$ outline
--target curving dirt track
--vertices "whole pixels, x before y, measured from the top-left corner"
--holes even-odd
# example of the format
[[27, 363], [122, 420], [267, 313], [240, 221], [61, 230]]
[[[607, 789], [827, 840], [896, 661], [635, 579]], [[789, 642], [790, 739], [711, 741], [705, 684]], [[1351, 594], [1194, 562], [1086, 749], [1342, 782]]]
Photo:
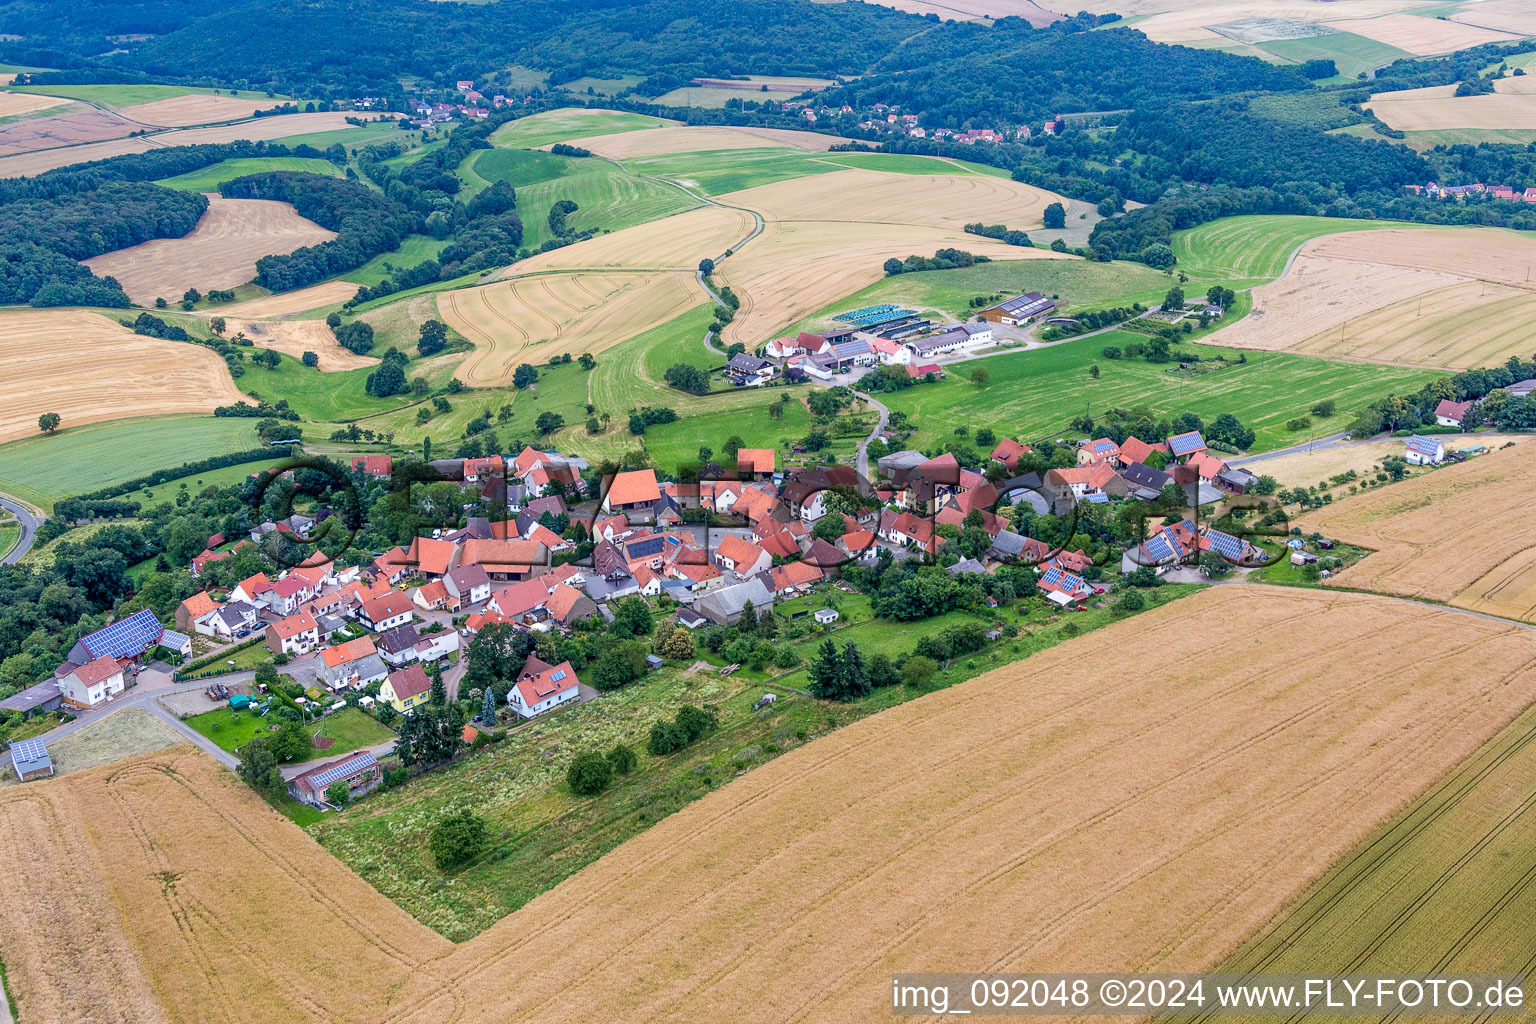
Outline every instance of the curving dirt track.
[[[1511, 625], [1369, 595], [1226, 586], [1207, 591], [862, 721], [768, 763], [671, 816], [458, 948], [404, 915], [201, 753], [183, 747], [0, 792], [0, 851], [49, 863], [56, 871], [19, 873], [0, 911], [0, 950], [22, 1019], [265, 1022], [363, 1020], [401, 1024], [503, 1024], [507, 1021], [887, 1021], [893, 970], [1201, 969], [1216, 963], [1385, 818], [1476, 749], [1536, 697], [1536, 635]], [[1433, 646], [1399, 643], [1404, 631], [1442, 638]], [[1146, 652], [1129, 672], [1120, 653], [1129, 645]], [[110, 968], [80, 972], [77, 956]]]

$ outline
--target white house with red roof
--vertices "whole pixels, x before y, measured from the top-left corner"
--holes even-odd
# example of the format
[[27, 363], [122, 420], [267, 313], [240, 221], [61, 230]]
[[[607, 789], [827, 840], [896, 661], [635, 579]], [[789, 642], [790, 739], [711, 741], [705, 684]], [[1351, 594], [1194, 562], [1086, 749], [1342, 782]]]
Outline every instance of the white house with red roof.
[[414, 616], [414, 606], [412, 600], [404, 593], [397, 591], [392, 592], [363, 604], [358, 613], [359, 620], [372, 631], [380, 633], [411, 622]]
[[[316, 620], [308, 612], [300, 612], [266, 626], [266, 646], [275, 654], [295, 655], [307, 653], [319, 645], [320, 637]], [[400, 597], [409, 605], [409, 601], [401, 593]]]
[[1102, 463], [1114, 463], [1120, 457], [1120, 447], [1110, 438], [1105, 437], [1081, 442], [1077, 455], [1077, 463], [1080, 467]]
[[761, 547], [735, 534], [725, 534], [720, 540], [713, 554], [714, 560], [721, 568], [733, 571], [739, 576], [746, 577], [768, 569], [772, 566], [772, 556]]
[[507, 696], [508, 706], [522, 718], [531, 718], [579, 698], [579, 679], [568, 661], [553, 666], [534, 656], [530, 656], [524, 664]]
[[1472, 401], [1458, 402], [1443, 398], [1438, 404], [1434, 412], [1437, 424], [1442, 426], [1463, 427], [1465, 418], [1473, 405]]
[[57, 679], [63, 703], [78, 708], [92, 708], [123, 692], [126, 687], [124, 671], [116, 659], [109, 656], [101, 656], [71, 670]]

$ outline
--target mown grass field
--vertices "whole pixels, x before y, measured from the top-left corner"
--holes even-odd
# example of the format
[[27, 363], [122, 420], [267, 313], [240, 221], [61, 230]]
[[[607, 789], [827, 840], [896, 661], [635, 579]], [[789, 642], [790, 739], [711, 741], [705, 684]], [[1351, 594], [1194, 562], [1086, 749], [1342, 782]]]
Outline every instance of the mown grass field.
[[375, 257], [364, 265], [342, 276], [344, 280], [363, 285], [375, 285], [398, 269], [410, 268], [428, 259], [435, 259], [447, 244], [447, 240], [434, 238], [428, 235], [412, 234], [403, 239], [398, 249]]
[[57, 499], [118, 484], [150, 472], [223, 453], [253, 448], [259, 444], [252, 419], [201, 417], [168, 417], [157, 419], [116, 421], [61, 431], [57, 435], [28, 438], [0, 446], [0, 490], [49, 509]]
[[502, 181], [517, 188], [579, 172], [585, 158], [562, 157], [540, 150], [510, 149], [475, 150], [464, 162], [459, 172], [466, 185], [465, 193], [473, 194], [495, 182]]
[[1532, 972], [1536, 967], [1536, 931], [1530, 927], [1536, 904], [1536, 708], [1525, 712], [1469, 759], [1448, 773], [1319, 879], [1290, 908], [1218, 969], [1236, 972], [1301, 972], [1323, 965], [1353, 973], [1446, 973], [1484, 971]]
[[285, 457], [230, 466], [177, 478], [156, 486], [125, 494], [124, 498], [141, 502], [146, 509], [154, 505], [172, 503], [183, 487], [194, 496], [207, 487], [227, 487], [241, 484], [251, 475], [282, 464], [289, 460]]
[[294, 157], [264, 157], [231, 159], [174, 177], [156, 181], [162, 186], [197, 192], [216, 192], [222, 183], [245, 175], [276, 171], [299, 171], [340, 178], [343, 172], [334, 164], [325, 159]]
[[1289, 61], [1300, 63], [1314, 59], [1333, 59], [1340, 75], [1351, 79], [1362, 72], [1368, 72], [1397, 60], [1412, 57], [1410, 53], [1395, 46], [1349, 32], [1335, 32], [1324, 35], [1301, 38], [1266, 41], [1258, 45], [1264, 50]]
[[1282, 273], [1291, 254], [1308, 239], [1330, 234], [1403, 226], [1402, 222], [1288, 215], [1256, 215], [1223, 218], [1174, 234], [1173, 249], [1179, 262], [1178, 269], [1193, 278], [1216, 281], [1235, 288], [1256, 286], [1274, 280]]
[[[1086, 413], [1100, 414], [1112, 408], [1147, 408], [1165, 417], [1191, 411], [1208, 421], [1223, 412], [1234, 414], [1257, 434], [1255, 450], [1268, 450], [1304, 440], [1309, 436], [1344, 429], [1356, 409], [1390, 392], [1411, 392], [1440, 374], [1428, 371], [1343, 363], [1311, 357], [1249, 353], [1247, 362], [1188, 379], [1168, 372], [1171, 365], [1102, 357], [1103, 348], [1145, 340], [1146, 336], [1118, 331], [1037, 351], [1013, 353], [948, 365], [948, 378], [881, 397], [891, 409], [905, 411], [917, 424], [916, 446], [938, 443], [956, 426], [992, 427], [1001, 435], [1040, 439], [1063, 429], [1070, 420]], [[1330, 420], [1314, 422], [1310, 431], [1289, 431], [1284, 424], [1323, 399], [1335, 399], [1338, 411]], [[1205, 357], [1227, 356], [1236, 360], [1238, 353], [1206, 345], [1180, 345]], [[984, 366], [991, 375], [987, 386], [978, 389], [969, 379], [975, 368]], [[1089, 376], [1092, 365], [1099, 366], [1099, 378]]]
[[617, 230], [695, 208], [702, 204], [678, 187], [637, 176], [603, 159], [594, 157], [571, 161], [579, 166], [562, 176], [518, 188], [518, 208], [524, 224], [524, 244], [534, 248], [553, 236], [548, 225], [549, 211], [557, 201], [569, 199], [577, 204], [578, 210], [568, 217], [568, 225], [579, 231], [599, 232]]
[[[309, 828], [319, 842], [387, 896], [446, 937], [462, 942], [640, 831], [711, 791], [742, 771], [872, 713], [911, 700], [925, 692], [894, 685], [850, 705], [820, 703], [788, 692], [774, 683], [688, 671], [672, 665], [634, 684], [538, 721], [478, 755], [362, 802]], [[928, 691], [945, 688], [1114, 621], [1108, 609], [1051, 618], [1014, 639], [955, 663], [931, 682]], [[468, 805], [486, 817], [492, 833], [503, 835], [495, 851], [441, 883], [426, 851], [426, 833], [440, 813]], [[572, 797], [564, 783], [565, 768], [576, 754], [609, 748], [625, 742], [641, 756], [637, 770], [594, 799]], [[645, 740], [652, 723], [686, 703], [713, 708], [720, 716], [720, 728], [683, 752], [661, 759], [645, 753]], [[1165, 604], [1201, 588], [1171, 585], [1147, 592], [1149, 608]], [[751, 711], [751, 703], [764, 692], [777, 692], [779, 702], [762, 715]], [[777, 681], [803, 690], [806, 674], [800, 669]], [[873, 622], [831, 634], [841, 640], [859, 629], [880, 630]], [[918, 635], [910, 632], [890, 650], [909, 650]]]
[[582, 109], [566, 108], [519, 119], [502, 126], [493, 133], [491, 140], [495, 146], [509, 148], [535, 148], [557, 142], [574, 140], [584, 137], [665, 126], [668, 122], [658, 118], [618, 111], [588, 112]]
[[[311, 736], [328, 737], [336, 741], [326, 750], [314, 749], [309, 760], [336, 756], [391, 740], [396, 734], [360, 709], [346, 708], [305, 727]], [[186, 719], [187, 724], [225, 750], [233, 753], [254, 737], [268, 734], [280, 722], [269, 715], [265, 719], [256, 713], [235, 710], [226, 706]]]
[[[373, 370], [367, 367], [328, 374], [306, 366], [291, 356], [281, 354], [279, 367], [274, 370], [248, 363], [239, 384], [243, 391], [254, 394], [271, 403], [284, 398], [303, 419], [321, 422], [337, 422], [396, 408], [413, 400], [410, 396], [375, 398], [365, 392], [366, 378]], [[408, 366], [406, 372], [408, 379], [414, 373]]]
[[402, 132], [393, 121], [374, 121], [362, 126], [350, 126], [341, 129], [288, 136], [271, 141], [288, 146], [307, 144], [321, 150], [339, 142], [350, 151], [381, 139], [393, 139], [401, 137]]
[[905, 174], [967, 175], [981, 172], [978, 165], [955, 162], [919, 155], [871, 153], [820, 153], [789, 147], [765, 147], [674, 154], [625, 160], [624, 167], [639, 174], [665, 177], [712, 196], [733, 192], [778, 181], [854, 168]]
[[152, 84], [109, 84], [105, 85], [75, 85], [11, 86], [11, 91], [37, 93], [81, 100], [112, 108], [119, 108], [154, 102], [192, 94], [222, 96], [260, 101], [271, 101], [265, 105], [275, 106], [292, 98], [286, 96], [268, 97], [265, 92], [245, 90], [202, 88]]

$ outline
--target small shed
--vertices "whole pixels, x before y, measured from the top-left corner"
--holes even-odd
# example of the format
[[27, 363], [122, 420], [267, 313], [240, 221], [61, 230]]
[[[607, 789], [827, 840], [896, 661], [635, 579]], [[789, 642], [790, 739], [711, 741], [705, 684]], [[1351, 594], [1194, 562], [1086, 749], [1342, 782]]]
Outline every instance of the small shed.
[[829, 624], [838, 620], [840, 616], [839, 611], [834, 608], [823, 608], [815, 611], [814, 616], [816, 622], [823, 625]]
[[231, 709], [240, 710], [250, 707], [251, 699], [248, 695], [241, 694], [236, 694], [228, 697], [228, 704]]
[[647, 655], [646, 658], [647, 671], [654, 671], [658, 670], [664, 666], [664, 661], [661, 657], [654, 655]]
[[13, 742], [9, 750], [14, 770], [19, 781], [24, 782], [52, 776], [55, 772], [51, 760], [43, 742], [39, 739], [25, 739]]

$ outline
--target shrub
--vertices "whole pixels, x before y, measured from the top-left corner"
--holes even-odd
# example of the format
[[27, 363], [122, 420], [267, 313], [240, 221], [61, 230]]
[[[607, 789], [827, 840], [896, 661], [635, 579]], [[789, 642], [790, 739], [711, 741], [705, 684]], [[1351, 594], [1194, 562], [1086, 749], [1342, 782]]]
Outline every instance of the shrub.
[[615, 775], [626, 775], [633, 771], [638, 765], [638, 757], [632, 749], [625, 744], [616, 745], [608, 754], [607, 759]]
[[437, 867], [445, 871], [465, 864], [472, 860], [484, 850], [487, 840], [487, 830], [484, 820], [472, 811], [464, 811], [441, 818], [433, 827], [429, 839], [429, 850]]
[[912, 655], [907, 658], [901, 668], [901, 675], [903, 683], [910, 687], [920, 688], [932, 679], [937, 670], [937, 663], [931, 658], [921, 655]]
[[580, 796], [592, 796], [600, 794], [608, 787], [612, 779], [613, 767], [608, 758], [598, 752], [588, 752], [575, 757], [567, 770], [567, 781], [573, 794]]

